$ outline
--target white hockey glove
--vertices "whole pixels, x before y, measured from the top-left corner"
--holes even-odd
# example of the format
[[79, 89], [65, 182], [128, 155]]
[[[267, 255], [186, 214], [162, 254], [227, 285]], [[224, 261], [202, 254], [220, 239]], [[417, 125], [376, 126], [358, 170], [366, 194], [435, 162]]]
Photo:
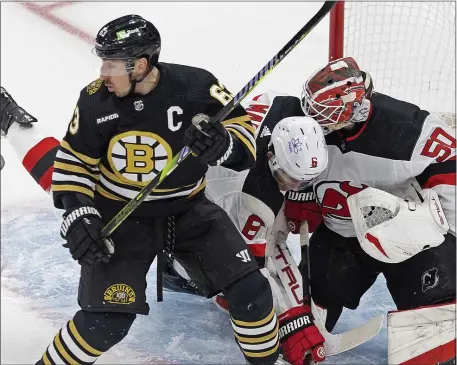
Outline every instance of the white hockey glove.
[[425, 249], [438, 246], [444, 241], [444, 235], [450, 229], [437, 195], [432, 189], [423, 189], [421, 193], [424, 201], [420, 203], [405, 200], [378, 189], [370, 187], [349, 197], [347, 201], [357, 237], [363, 250], [372, 257], [380, 261], [388, 263], [398, 263], [408, 259]]

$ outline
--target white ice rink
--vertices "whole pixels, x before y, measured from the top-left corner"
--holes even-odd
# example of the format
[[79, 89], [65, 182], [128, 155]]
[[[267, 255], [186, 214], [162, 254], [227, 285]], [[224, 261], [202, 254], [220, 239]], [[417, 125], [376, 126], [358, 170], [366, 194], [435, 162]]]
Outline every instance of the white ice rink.
[[[310, 3], [102, 3], [95, 3], [79, 3], [55, 8], [41, 17], [16, 3], [1, 3], [1, 83], [24, 108], [39, 119], [39, 127], [44, 135], [52, 135], [59, 139], [63, 136], [73, 112], [80, 90], [97, 77], [98, 59], [91, 54], [91, 47], [83, 33], [73, 35], [63, 30], [69, 24], [92, 36], [107, 21], [128, 13], [138, 13], [153, 22], [162, 34], [161, 61], [186, 64], [208, 69], [235, 93], [307, 22], [322, 4], [318, 2]], [[71, 318], [78, 308], [76, 302], [78, 266], [63, 247], [58, 232], [60, 221], [55, 215], [49, 198], [23, 169], [7, 143], [2, 140], [1, 152], [7, 161], [1, 179], [1, 364], [32, 364], [38, 359], [61, 325]], [[107, 354], [103, 355], [99, 363], [139, 364], [158, 363], [240, 364], [244, 361], [233, 339], [228, 316], [216, 309], [209, 300], [186, 295], [166, 292], [164, 303], [155, 303], [155, 264], [148, 275], [148, 295], [151, 311], [149, 316], [139, 316], [127, 338]], [[313, 71], [327, 61], [328, 18], [326, 19], [264, 80], [251, 96], [271, 89], [294, 95], [300, 95], [303, 81]], [[390, 296], [384, 288], [385, 281], [381, 276], [363, 299], [358, 311], [345, 311], [334, 332], [338, 333], [359, 325], [370, 318], [394, 308]], [[327, 359], [327, 364], [379, 364], [387, 362], [385, 325], [377, 337], [356, 349]], [[67, 23], [54, 24], [60, 19]]]

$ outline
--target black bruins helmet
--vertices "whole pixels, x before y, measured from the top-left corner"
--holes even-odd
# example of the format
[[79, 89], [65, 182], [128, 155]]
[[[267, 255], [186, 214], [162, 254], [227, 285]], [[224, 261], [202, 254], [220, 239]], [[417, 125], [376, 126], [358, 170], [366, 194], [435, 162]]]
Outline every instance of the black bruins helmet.
[[102, 59], [109, 59], [124, 60], [128, 61], [127, 65], [133, 65], [133, 60], [144, 57], [149, 61], [150, 70], [157, 64], [161, 47], [161, 40], [159, 32], [153, 24], [138, 15], [127, 15], [109, 22], [100, 29], [96, 36], [95, 43], [94, 53]]

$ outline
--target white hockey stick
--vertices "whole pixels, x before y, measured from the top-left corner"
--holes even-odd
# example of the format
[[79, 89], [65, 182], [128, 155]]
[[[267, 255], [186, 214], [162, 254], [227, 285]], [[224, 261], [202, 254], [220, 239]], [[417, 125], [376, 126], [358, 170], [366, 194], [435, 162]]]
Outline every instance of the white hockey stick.
[[[369, 340], [378, 334], [382, 326], [383, 318], [382, 314], [369, 320], [361, 326], [340, 334], [331, 334], [325, 329], [326, 310], [319, 308], [309, 296], [311, 303], [311, 307], [316, 326], [325, 339], [324, 347], [327, 356], [335, 355], [347, 351], [356, 347]], [[298, 306], [303, 304], [303, 278], [287, 246], [284, 241], [276, 242], [272, 259], [276, 272], [284, 287], [290, 307]], [[300, 234], [300, 242], [302, 247], [309, 244], [308, 223], [304, 222], [301, 227]], [[309, 270], [309, 263], [306, 263], [306, 270]], [[305, 289], [305, 294], [309, 292], [309, 288]], [[301, 259], [307, 259], [307, 256]], [[306, 278], [304, 282], [308, 283]]]

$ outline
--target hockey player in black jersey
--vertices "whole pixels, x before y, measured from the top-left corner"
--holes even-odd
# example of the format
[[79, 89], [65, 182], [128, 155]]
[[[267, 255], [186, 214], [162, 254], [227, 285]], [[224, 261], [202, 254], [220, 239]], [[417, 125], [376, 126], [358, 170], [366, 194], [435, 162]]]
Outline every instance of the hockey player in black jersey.
[[[286, 328], [298, 318], [310, 315], [311, 308], [301, 305], [300, 298], [292, 295], [298, 291], [296, 285], [291, 291], [289, 276], [279, 275], [284, 266], [283, 258], [278, 260], [276, 251], [284, 244], [291, 226], [299, 227], [299, 221], [305, 220], [309, 222], [310, 231], [314, 230], [320, 219], [320, 212], [311, 212], [314, 205], [312, 192], [294, 192], [310, 184], [315, 177], [324, 170], [327, 164], [327, 151], [322, 130], [314, 120], [305, 116], [278, 121], [268, 117], [255, 133], [257, 152], [256, 168], [238, 172], [222, 166], [211, 166], [207, 174], [207, 186], [205, 193], [210, 199], [225, 210], [248, 245], [248, 255], [240, 253], [240, 258], [255, 257], [261, 268], [262, 274], [267, 278], [274, 293], [275, 310], [278, 314], [280, 331], [284, 328], [280, 337], [281, 348], [288, 362], [295, 365], [302, 365], [304, 358], [312, 358], [319, 363], [325, 359], [325, 340], [311, 320], [303, 322], [302, 328], [286, 335]], [[31, 125], [29, 121], [19, 117], [28, 113], [19, 107], [7, 92], [3, 88], [0, 98], [2, 109], [2, 129], [27, 170], [45, 191], [50, 191], [51, 183], [48, 177], [53, 168], [49, 155], [53, 156], [60, 143], [52, 137], [42, 137], [36, 127]], [[173, 290], [196, 293], [200, 292], [183, 268], [172, 256], [168, 256], [167, 267], [164, 273], [165, 286]], [[213, 298], [218, 306], [228, 312], [229, 306], [225, 296], [219, 294]], [[246, 346], [241, 336], [237, 338], [241, 347]], [[26, 131], [21, 130], [21, 126], [28, 127]], [[275, 263], [280, 265], [280, 269], [275, 267]], [[297, 233], [293, 227], [292, 232]]]
[[[231, 99], [231, 95], [209, 71], [186, 66], [158, 62], [161, 43], [158, 31], [151, 23], [136, 15], [129, 15], [106, 24], [97, 34], [94, 51], [102, 61], [100, 78], [82, 90], [66, 135], [61, 142], [55, 157], [52, 175], [52, 190], [55, 207], [65, 210], [61, 234], [73, 258], [82, 264], [78, 300], [81, 309], [58, 333], [39, 360], [38, 364], [73, 363], [92, 363], [126, 336], [137, 314], [148, 314], [149, 310], [145, 295], [147, 272], [156, 255], [161, 258], [163, 249], [169, 251], [178, 260], [201, 291], [210, 296], [222, 291], [228, 299], [235, 336], [246, 359], [253, 364], [273, 364], [279, 355], [278, 323], [268, 282], [260, 272], [255, 260], [250, 259], [246, 243], [225, 212], [205, 197], [205, 175], [209, 165], [219, 165], [239, 172], [254, 166], [256, 155], [253, 127], [244, 109], [238, 106], [222, 124], [210, 124], [206, 121]], [[188, 145], [195, 155], [185, 160], [119, 227], [110, 238], [103, 239], [100, 234], [102, 227], [159, 172], [184, 145]], [[47, 149], [51, 156], [54, 140], [32, 147]], [[42, 174], [41, 167], [34, 165], [30, 172], [34, 177]], [[249, 345], [243, 345], [242, 339], [249, 334]], [[11, 123], [7, 120], [2, 127], [9, 128]], [[44, 176], [39, 185], [45, 186]]]

